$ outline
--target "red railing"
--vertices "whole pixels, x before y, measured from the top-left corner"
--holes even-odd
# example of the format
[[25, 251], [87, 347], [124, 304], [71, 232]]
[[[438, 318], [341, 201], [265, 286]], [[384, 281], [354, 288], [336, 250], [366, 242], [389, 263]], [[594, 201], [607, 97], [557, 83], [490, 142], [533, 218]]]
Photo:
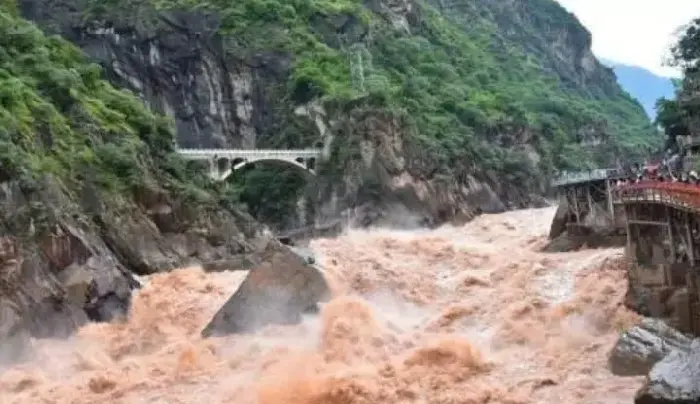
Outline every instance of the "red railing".
[[687, 208], [700, 211], [700, 186], [695, 184], [689, 184], [678, 182], [663, 182], [647, 180], [638, 183], [622, 185], [615, 188], [613, 193], [613, 197], [616, 201], [623, 202], [638, 202], [642, 201], [655, 202], [682, 208]]

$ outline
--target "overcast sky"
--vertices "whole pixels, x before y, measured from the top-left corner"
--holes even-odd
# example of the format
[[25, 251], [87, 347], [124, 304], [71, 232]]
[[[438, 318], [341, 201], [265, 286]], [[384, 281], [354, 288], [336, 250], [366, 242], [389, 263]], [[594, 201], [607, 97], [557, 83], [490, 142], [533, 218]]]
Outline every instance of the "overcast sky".
[[700, 16], [700, 0], [558, 0], [563, 6], [576, 15], [592, 34], [593, 40], [593, 51], [596, 56], [627, 64], [641, 66], [655, 73], [667, 76], [674, 75], [674, 70], [661, 65], [669, 47], [673, 42], [679, 27]]

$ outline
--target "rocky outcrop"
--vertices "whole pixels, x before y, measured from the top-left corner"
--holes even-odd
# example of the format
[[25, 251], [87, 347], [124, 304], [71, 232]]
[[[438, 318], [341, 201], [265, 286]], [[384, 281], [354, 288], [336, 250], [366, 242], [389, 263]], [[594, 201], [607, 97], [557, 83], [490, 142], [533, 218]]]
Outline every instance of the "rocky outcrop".
[[645, 318], [642, 323], [624, 332], [620, 337], [609, 356], [609, 365], [612, 372], [620, 376], [633, 376], [646, 375], [654, 365], [676, 349], [687, 353], [693, 340], [665, 324], [664, 320]]
[[90, 58], [104, 67], [110, 81], [139, 95], [149, 107], [173, 118], [176, 125], [179, 146], [183, 148], [253, 148], [261, 143], [257, 134], [279, 129], [279, 123], [288, 116], [277, 113], [280, 95], [274, 91], [285, 83], [290, 73], [292, 58], [290, 54], [272, 51], [244, 54], [225, 52], [226, 46], [236, 46], [218, 34], [221, 19], [213, 13], [187, 12], [160, 12], [144, 5], [138, 18], [146, 23], [142, 24], [127, 16], [135, 10], [110, 10], [108, 21], [84, 20], [88, 12], [88, 4], [80, 0], [69, 1], [65, 4], [46, 0], [19, 0], [20, 7], [25, 17], [38, 23], [47, 31], [60, 34], [79, 46]]
[[692, 342], [689, 351], [676, 351], [672, 352], [654, 366], [650, 372], [645, 386], [637, 392], [634, 403], [639, 404], [694, 404], [700, 402], [700, 340], [696, 339]]
[[238, 333], [253, 332], [262, 327], [272, 324], [298, 324], [303, 313], [317, 311], [317, 303], [328, 300], [330, 292], [322, 272], [303, 251], [296, 252], [278, 244], [270, 244], [262, 255], [262, 263], [251, 271], [237, 290], [215, 315], [202, 332], [202, 336], [206, 337]]
[[[287, 41], [250, 43], [249, 32], [229, 33], [237, 28], [234, 22], [272, 37], [288, 35], [270, 21], [248, 21], [256, 16], [239, 10], [223, 18], [213, 13], [156, 10], [150, 3], [117, 2], [112, 9], [95, 13], [96, 4], [87, 0], [19, 0], [20, 12], [49, 32], [64, 35], [104, 67], [111, 81], [138, 94], [149, 106], [175, 119], [180, 147], [298, 147], [321, 146], [330, 163], [318, 170], [321, 178], [308, 192], [319, 205], [308, 222], [323, 223], [337, 219], [341, 212], [351, 212], [357, 224], [428, 225], [451, 220], [464, 221], [481, 212], [495, 212], [511, 208], [545, 205], [541, 196], [547, 188], [544, 166], [550, 164], [539, 147], [551, 136], [510, 116], [559, 109], [542, 104], [536, 111], [509, 110], [485, 114], [477, 104], [469, 105], [471, 94], [458, 97], [460, 105], [442, 109], [426, 121], [441, 122], [428, 137], [442, 138], [442, 131], [449, 129], [452, 137], [473, 136], [478, 147], [498, 149], [493, 159], [509, 159], [507, 152], [520, 157], [508, 170], [481, 167], [486, 159], [475, 163], [476, 151], [445, 161], [415, 144], [415, 121], [408, 125], [382, 107], [372, 105], [368, 83], [387, 83], [400, 60], [379, 61], [383, 49], [375, 44], [405, 34], [423, 38], [438, 50], [446, 45], [434, 33], [432, 14], [424, 5], [411, 0], [368, 0], [362, 3], [373, 24], [395, 32], [385, 38], [369, 40], [371, 30], [360, 14], [323, 9], [291, 10], [290, 18], [298, 18], [298, 30], [309, 29], [307, 41], [293, 38], [295, 51], [279, 51]], [[495, 87], [512, 85], [487, 72], [498, 70], [502, 59], [505, 66], [520, 64], [499, 51], [515, 46], [543, 61], [543, 78], [560, 77], [563, 89], [575, 88], [583, 96], [617, 97], [621, 92], [612, 73], [597, 62], [590, 51], [590, 35], [556, 3], [543, 1], [533, 15], [521, 2], [466, 2], [440, 1], [432, 5], [460, 23], [453, 28], [471, 31], [475, 22], [487, 30], [499, 25], [499, 34], [489, 38], [492, 55], [497, 62], [482, 72], [475, 71], [474, 84], [490, 82], [481, 89], [474, 89], [475, 99], [500, 99], [501, 94], [489, 93]], [[576, 122], [574, 138], [581, 143], [600, 141], [609, 134], [606, 122]], [[297, 78], [300, 62], [327, 60], [330, 67], [317, 70], [334, 77]], [[323, 87], [351, 87], [358, 93], [346, 98], [321, 97]], [[327, 54], [319, 51], [320, 59], [299, 60], [298, 51], [307, 55], [322, 47], [333, 49]], [[419, 111], [435, 108], [432, 94], [423, 105]], [[362, 56], [359, 68], [355, 63], [354, 49]], [[390, 84], [395, 92], [406, 83]], [[334, 161], [333, 152], [347, 155]], [[381, 43], [388, 48], [398, 48], [394, 43]], [[311, 223], [292, 223], [300, 228]], [[555, 28], [545, 25], [557, 20]]]
[[132, 273], [145, 274], [166, 270], [191, 263], [232, 257], [243, 254], [253, 255], [264, 248], [271, 239], [255, 229], [252, 218], [238, 217], [206, 203], [200, 206], [185, 205], [162, 190], [158, 198], [146, 198], [144, 193], [140, 206], [127, 200], [90, 198], [88, 189], [84, 193], [83, 204], [75, 202], [60, 183], [47, 176], [36, 189], [26, 189], [17, 181], [0, 182], [0, 323], [0, 359], [19, 359], [25, 354], [29, 336], [42, 338], [68, 336], [78, 327], [88, 321], [110, 321], [128, 314], [132, 290], [140, 286]]
[[[547, 206], [546, 200], [535, 191], [531, 193], [510, 183], [499, 180], [494, 173], [484, 173], [467, 163], [454, 169], [463, 173], [461, 177], [454, 179], [440, 175], [434, 158], [405, 137], [405, 123], [394, 117], [366, 111], [356, 111], [344, 121], [335, 121], [337, 127], [353, 125], [353, 133], [344, 135], [353, 137], [354, 143], [343, 147], [350, 147], [358, 149], [361, 157], [355, 164], [338, 173], [331, 173], [319, 179], [318, 194], [312, 196], [318, 199], [317, 218], [322, 222], [338, 216], [340, 212], [346, 212], [353, 224], [361, 226], [376, 225], [386, 225], [394, 227], [412, 227], [437, 225], [446, 221], [464, 222], [481, 213], [495, 213], [526, 206]], [[542, 190], [546, 186], [542, 180]]]

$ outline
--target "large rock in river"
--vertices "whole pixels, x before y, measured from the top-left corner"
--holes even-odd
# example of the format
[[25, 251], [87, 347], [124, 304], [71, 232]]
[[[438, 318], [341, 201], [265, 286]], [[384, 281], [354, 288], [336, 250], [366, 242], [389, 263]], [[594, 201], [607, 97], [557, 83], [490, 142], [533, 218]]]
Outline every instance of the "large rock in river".
[[647, 374], [656, 363], [675, 350], [687, 351], [692, 341], [689, 337], [670, 327], [659, 319], [645, 318], [642, 323], [624, 332], [618, 340], [609, 357], [609, 365], [612, 372], [620, 376], [639, 376]]
[[700, 403], [700, 339], [696, 339], [692, 343], [688, 351], [678, 350], [672, 352], [654, 366], [649, 374], [647, 382], [637, 393], [634, 404], [695, 404]]
[[316, 310], [317, 303], [328, 299], [330, 295], [328, 285], [322, 272], [304, 252], [297, 252], [279, 244], [271, 243], [263, 254], [263, 262], [251, 271], [237, 290], [215, 315], [202, 332], [203, 337], [240, 333], [253, 332], [264, 326], [272, 324], [295, 324], [300, 322], [302, 313]]

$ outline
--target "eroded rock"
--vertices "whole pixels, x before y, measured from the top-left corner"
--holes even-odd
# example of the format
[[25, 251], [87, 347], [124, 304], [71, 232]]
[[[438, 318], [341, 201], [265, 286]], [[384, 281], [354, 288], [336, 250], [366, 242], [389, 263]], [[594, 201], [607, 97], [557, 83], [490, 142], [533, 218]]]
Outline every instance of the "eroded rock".
[[315, 310], [317, 303], [326, 300], [329, 296], [328, 286], [321, 269], [311, 264], [305, 253], [295, 252], [277, 243], [268, 246], [261, 264], [252, 270], [237, 290], [215, 315], [202, 332], [203, 337], [240, 333], [253, 332], [260, 328], [270, 324], [295, 324], [300, 322], [302, 313]]
[[693, 404], [700, 403], [700, 339], [695, 339], [690, 346], [689, 350], [676, 350], [672, 352], [654, 366], [650, 372], [646, 384], [636, 393], [635, 404]]
[[642, 323], [624, 332], [620, 337], [609, 356], [609, 365], [612, 372], [620, 376], [637, 376], [647, 374], [654, 365], [674, 350], [688, 351], [692, 341], [689, 337], [670, 327], [659, 319], [645, 318]]

